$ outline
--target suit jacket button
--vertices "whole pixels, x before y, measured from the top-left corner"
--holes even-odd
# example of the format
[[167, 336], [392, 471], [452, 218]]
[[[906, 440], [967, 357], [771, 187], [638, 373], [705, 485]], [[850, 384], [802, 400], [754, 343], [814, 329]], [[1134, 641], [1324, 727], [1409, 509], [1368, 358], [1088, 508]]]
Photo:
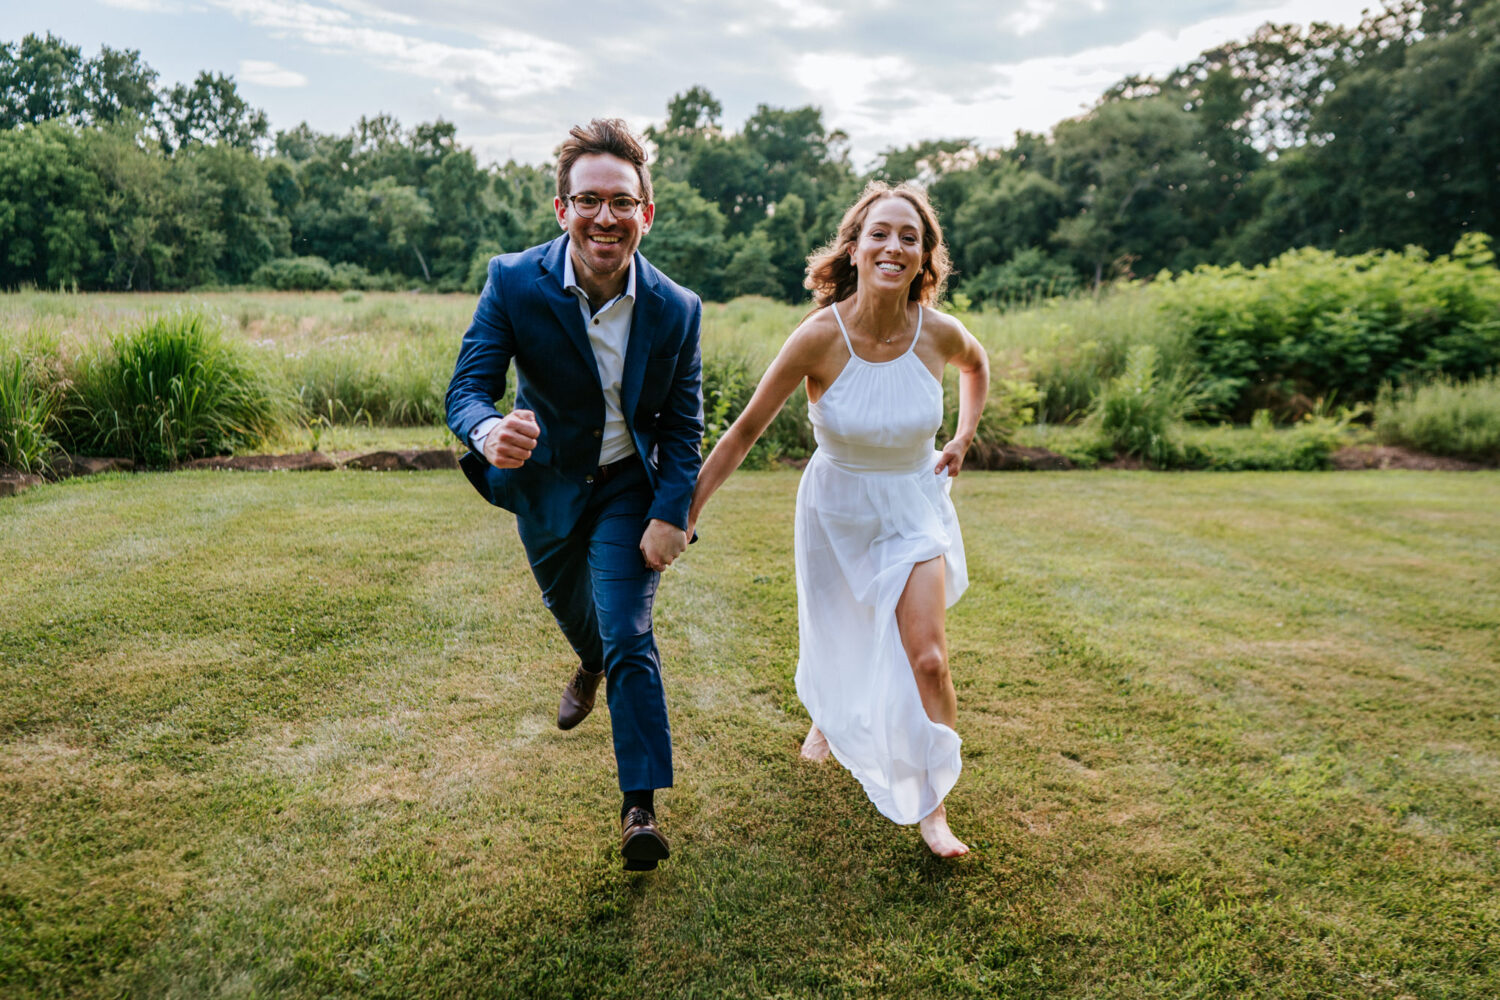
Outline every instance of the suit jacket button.
[[596, 428], [593, 432], [593, 436], [597, 439], [602, 438], [602, 430]]
[[592, 484], [595, 479], [594, 475], [590, 474], [585, 477], [585, 482], [588, 484]]

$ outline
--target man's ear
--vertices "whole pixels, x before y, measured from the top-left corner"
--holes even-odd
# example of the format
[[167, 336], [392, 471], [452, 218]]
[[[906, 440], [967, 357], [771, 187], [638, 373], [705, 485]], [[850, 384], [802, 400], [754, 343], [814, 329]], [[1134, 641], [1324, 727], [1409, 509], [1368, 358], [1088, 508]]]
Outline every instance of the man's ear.
[[567, 226], [566, 215], [568, 204], [561, 197], [554, 197], [554, 204], [555, 216], [561, 228], [566, 231]]

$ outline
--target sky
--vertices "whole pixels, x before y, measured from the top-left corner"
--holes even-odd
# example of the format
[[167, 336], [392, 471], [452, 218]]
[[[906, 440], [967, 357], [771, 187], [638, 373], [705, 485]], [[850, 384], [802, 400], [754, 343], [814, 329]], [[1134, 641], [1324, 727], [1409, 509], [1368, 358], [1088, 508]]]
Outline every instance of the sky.
[[456, 123], [458, 140], [486, 162], [546, 162], [570, 125], [594, 117], [622, 117], [637, 129], [663, 121], [669, 99], [695, 85], [706, 87], [723, 106], [722, 126], [736, 132], [761, 103], [784, 108], [818, 105], [826, 127], [847, 132], [855, 166], [868, 168], [882, 151], [927, 139], [968, 137], [987, 147], [1008, 146], [1017, 130], [1040, 132], [1087, 109], [1102, 91], [1129, 74], [1163, 74], [1216, 44], [1246, 37], [1264, 22], [1355, 24], [1375, 0], [704, 0], [551, 3], [528, 0], [59, 0], [27, 3], [0, 3], [0, 41], [49, 32], [95, 56], [101, 45], [138, 51], [166, 84], [189, 81], [204, 70], [232, 75], [248, 102], [268, 112], [273, 132], [305, 122], [320, 132], [345, 133], [363, 115], [390, 113], [408, 127], [440, 118]]

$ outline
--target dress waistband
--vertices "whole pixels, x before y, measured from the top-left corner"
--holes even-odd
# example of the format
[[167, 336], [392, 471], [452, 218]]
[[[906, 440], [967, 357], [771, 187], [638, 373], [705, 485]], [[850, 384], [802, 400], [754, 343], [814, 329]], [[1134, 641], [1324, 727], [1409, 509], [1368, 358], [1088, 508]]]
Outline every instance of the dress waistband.
[[844, 471], [863, 474], [888, 475], [910, 475], [922, 472], [932, 472], [935, 465], [934, 439], [916, 448], [894, 448], [851, 445], [846, 443], [821, 443], [813, 456]]

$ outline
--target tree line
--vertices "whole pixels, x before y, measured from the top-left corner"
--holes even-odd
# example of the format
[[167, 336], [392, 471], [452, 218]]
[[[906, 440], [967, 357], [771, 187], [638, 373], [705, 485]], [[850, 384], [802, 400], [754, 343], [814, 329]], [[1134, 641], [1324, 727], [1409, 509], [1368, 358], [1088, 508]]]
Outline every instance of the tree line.
[[[737, 131], [724, 125], [720, 101], [698, 85], [674, 96], [647, 136], [655, 147], [657, 222], [644, 247], [654, 262], [710, 300], [750, 294], [801, 302], [802, 260], [832, 234], [841, 212], [869, 178], [925, 183], [944, 221], [956, 267], [953, 289], [975, 303], [1003, 302], [1202, 264], [1259, 263], [1300, 245], [1351, 253], [1413, 245], [1443, 253], [1467, 232], [1500, 233], [1500, 0], [1403, 0], [1350, 25], [1266, 25], [1246, 39], [1219, 46], [1162, 78], [1132, 77], [1109, 89], [1087, 113], [992, 149], [960, 136], [885, 151], [867, 175], [851, 165], [847, 135], [826, 125], [820, 108], [759, 106]], [[251, 283], [279, 286], [474, 288], [488, 256], [553, 237], [551, 167], [525, 164], [481, 165], [447, 121], [404, 127], [388, 114], [363, 118], [344, 135], [320, 133], [303, 124], [271, 135], [265, 114], [244, 102], [232, 78], [204, 71], [191, 83], [166, 86], [134, 50], [101, 49], [95, 57], [50, 34], [0, 44], [0, 287], [154, 290]]]

